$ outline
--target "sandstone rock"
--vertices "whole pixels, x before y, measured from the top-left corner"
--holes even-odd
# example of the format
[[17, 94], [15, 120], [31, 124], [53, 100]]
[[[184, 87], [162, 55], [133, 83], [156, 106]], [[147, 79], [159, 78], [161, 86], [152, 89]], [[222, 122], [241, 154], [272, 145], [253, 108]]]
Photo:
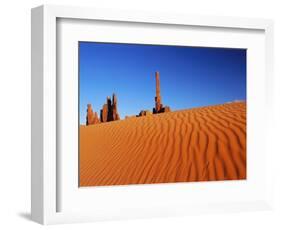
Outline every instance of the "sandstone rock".
[[93, 124], [97, 124], [100, 123], [100, 120], [99, 120], [97, 112], [94, 112], [93, 123]]
[[113, 95], [112, 100], [112, 119], [113, 121], [118, 120], [120, 120], [120, 117], [117, 110], [117, 97], [114, 93]]
[[156, 90], [155, 105], [155, 113], [161, 112], [160, 111], [162, 107], [161, 101], [160, 90], [160, 79], [159, 72], [157, 72], [155, 73], [156, 83]]
[[107, 122], [108, 120], [108, 104], [104, 104], [102, 109], [100, 111], [100, 116], [101, 122]]
[[165, 107], [163, 106], [161, 97], [160, 92], [160, 76], [159, 72], [157, 72], [155, 73], [156, 85], [156, 90], [155, 103], [155, 107], [153, 109], [153, 114], [161, 113], [166, 112], [170, 112], [171, 110], [169, 106], [165, 106]]
[[140, 115], [136, 115], [139, 117], [144, 116], [152, 115], [152, 112], [149, 110], [141, 110], [139, 114]]
[[[106, 99], [106, 103], [105, 103], [100, 111], [100, 121], [96, 112], [94, 113], [90, 104], [88, 105], [87, 114], [87, 120], [86, 125], [95, 124], [102, 122], [106, 122], [120, 120], [120, 117], [118, 113], [117, 104], [117, 97], [114, 92], [111, 99], [109, 95]], [[169, 106], [163, 106], [160, 91], [160, 76], [159, 71], [155, 73], [156, 84], [156, 88], [155, 105], [152, 112], [148, 110], [141, 110], [139, 114], [135, 116], [126, 116], [125, 119], [136, 117], [147, 116], [153, 114], [170, 112], [171, 110]]]
[[96, 124], [100, 123], [98, 116], [96, 112], [93, 112], [91, 104], [88, 104], [87, 107], [86, 125], [89, 125]]
[[164, 106], [166, 107], [162, 108], [162, 111], [165, 112], [171, 112], [171, 110], [169, 106]]
[[101, 122], [107, 122], [111, 121], [120, 120], [120, 117], [118, 113], [117, 106], [117, 97], [114, 93], [111, 101], [111, 99], [108, 95], [107, 99], [107, 103], [103, 105], [103, 107], [100, 112]]

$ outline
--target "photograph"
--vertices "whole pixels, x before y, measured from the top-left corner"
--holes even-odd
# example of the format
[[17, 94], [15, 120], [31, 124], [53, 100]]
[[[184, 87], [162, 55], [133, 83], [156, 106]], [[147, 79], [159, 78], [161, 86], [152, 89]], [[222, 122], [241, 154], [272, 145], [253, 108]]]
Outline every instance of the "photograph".
[[134, 44], [79, 41], [78, 46], [78, 94], [79, 99], [78, 112], [78, 187], [128, 185], [195, 182], [241, 180], [247, 180], [247, 147], [246, 143], [247, 133], [247, 83], [247, 49], [216, 47], [204, 47], [146, 44]]

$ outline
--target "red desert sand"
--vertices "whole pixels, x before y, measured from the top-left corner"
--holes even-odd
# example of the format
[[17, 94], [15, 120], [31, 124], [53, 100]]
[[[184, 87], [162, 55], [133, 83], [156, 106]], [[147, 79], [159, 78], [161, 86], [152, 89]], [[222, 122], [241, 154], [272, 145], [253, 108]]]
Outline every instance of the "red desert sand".
[[95, 186], [141, 184], [183, 182], [227, 180], [235, 180], [246, 179], [246, 102], [234, 102], [221, 105], [204, 107], [133, 118], [87, 126], [80, 125], [80, 186]]

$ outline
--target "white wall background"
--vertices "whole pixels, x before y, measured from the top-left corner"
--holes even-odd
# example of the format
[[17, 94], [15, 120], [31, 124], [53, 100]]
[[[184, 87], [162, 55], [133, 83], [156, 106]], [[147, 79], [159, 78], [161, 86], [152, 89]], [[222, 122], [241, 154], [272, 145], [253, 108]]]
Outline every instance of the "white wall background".
[[105, 8], [124, 9], [195, 14], [271, 18], [275, 20], [275, 85], [276, 105], [275, 109], [276, 137], [273, 142], [275, 162], [274, 168], [275, 172], [275, 210], [267, 212], [241, 213], [222, 215], [212, 215], [190, 216], [180, 218], [154, 219], [106, 222], [83, 224], [50, 226], [46, 228], [59, 229], [75, 229], [79, 228], [88, 229], [204, 229], [281, 229], [281, 172], [280, 168], [281, 156], [281, 151], [278, 143], [280, 138], [281, 98], [281, 69], [280, 65], [281, 53], [281, 25], [280, 0], [263, 0], [259, 1], [245, 0], [174, 0], [170, 1], [160, 0], [59, 0], [40, 1], [32, 0], [2, 0], [0, 11], [0, 130], [0, 229], [37, 229], [41, 226], [30, 221], [30, 118], [30, 8], [43, 4], [62, 4], [86, 6]]

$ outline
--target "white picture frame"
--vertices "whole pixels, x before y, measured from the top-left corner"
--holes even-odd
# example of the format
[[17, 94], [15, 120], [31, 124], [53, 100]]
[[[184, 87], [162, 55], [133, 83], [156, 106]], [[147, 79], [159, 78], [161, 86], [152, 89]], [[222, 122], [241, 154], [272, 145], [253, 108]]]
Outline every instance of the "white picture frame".
[[[115, 219], [181, 215], [197, 213], [254, 210], [264, 210], [272, 207], [272, 186], [271, 167], [272, 151], [266, 140], [263, 144], [257, 141], [261, 138], [270, 139], [270, 123], [273, 106], [273, 21], [265, 19], [256, 19], [224, 17], [179, 15], [147, 12], [119, 11], [63, 6], [45, 5], [32, 9], [32, 126], [32, 155], [31, 184], [31, 214], [33, 220], [42, 224], [50, 224]], [[252, 139], [256, 149], [260, 149], [261, 156], [258, 160], [262, 166], [262, 172], [263, 178], [261, 183], [247, 191], [248, 195], [242, 193], [232, 200], [224, 199], [222, 195], [220, 202], [219, 197], [212, 202], [207, 198], [200, 203], [196, 201], [192, 203], [184, 202], [180, 205], [174, 200], [169, 201], [164, 204], [160, 205], [160, 201], [150, 206], [149, 203], [142, 205], [130, 202], [123, 206], [119, 203], [106, 205], [102, 209], [102, 202], [117, 193], [120, 199], [128, 197], [125, 190], [129, 190], [140, 196], [159, 195], [165, 191], [180, 196], [181, 185], [169, 184], [155, 186], [119, 187], [111, 191], [109, 187], [83, 192], [83, 196], [95, 195], [99, 196], [100, 203], [97, 209], [86, 208], [85, 203], [81, 201], [77, 197], [66, 195], [68, 187], [63, 187], [64, 192], [59, 192], [65, 178], [60, 176], [62, 172], [60, 159], [57, 155], [58, 149], [58, 100], [60, 89], [57, 78], [59, 61], [58, 54], [58, 39], [62, 20], [77, 21], [97, 21], [111, 24], [117, 22], [142, 25], [143, 24], [158, 27], [180, 28], [193, 27], [202, 30], [214, 29], [222, 31], [238, 30], [242, 33], [254, 31], [262, 33], [262, 37], [256, 45], [263, 44], [262, 51], [258, 53], [261, 73], [259, 73], [260, 83], [249, 85], [252, 99], [256, 93], [263, 102], [260, 106], [251, 101], [252, 111], [266, 111], [256, 118], [250, 128], [254, 129], [255, 125], [259, 123], [261, 119], [266, 119], [265, 126], [261, 127], [262, 135]], [[200, 189], [211, 189], [210, 191], [216, 192], [224, 187], [224, 184], [217, 184], [214, 191], [208, 184], [192, 183], [187, 187], [194, 186], [200, 199]], [[253, 199], [247, 198], [252, 194], [248, 193], [261, 186], [265, 189], [261, 192], [257, 191]], [[66, 208], [61, 208], [61, 200], [67, 203]], [[81, 33], [87, 35], [87, 29], [81, 28]], [[79, 33], [79, 24], [75, 26]], [[138, 42], [145, 42], [143, 37]], [[217, 45], [213, 40], [213, 46]], [[121, 43], [123, 38], [119, 38]], [[238, 41], [236, 46], [240, 46]], [[69, 168], [66, 164], [64, 168]]]

